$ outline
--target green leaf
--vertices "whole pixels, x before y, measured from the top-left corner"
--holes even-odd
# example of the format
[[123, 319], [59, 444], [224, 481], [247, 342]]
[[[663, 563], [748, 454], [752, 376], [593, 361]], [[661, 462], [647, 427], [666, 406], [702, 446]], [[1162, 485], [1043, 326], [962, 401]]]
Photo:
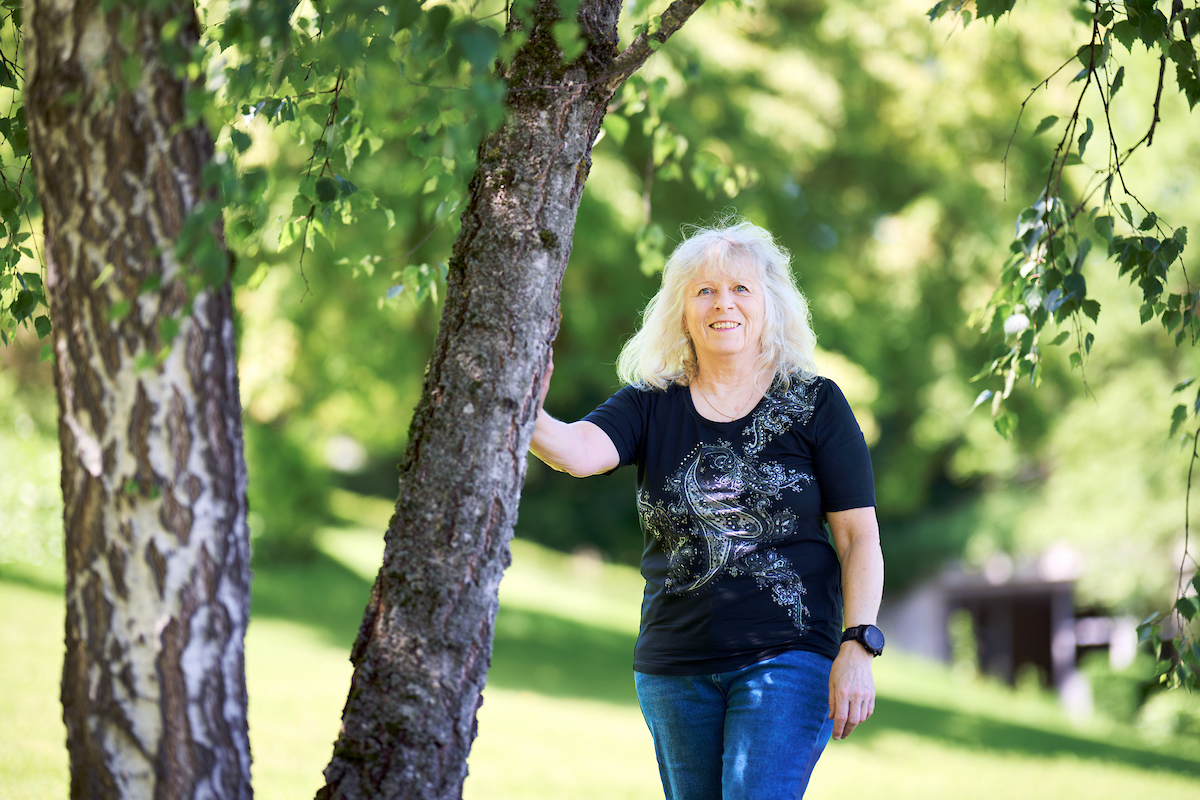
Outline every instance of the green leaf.
[[94, 281], [91, 282], [91, 288], [96, 289], [100, 288], [116, 268], [111, 264], [106, 264]]
[[1182, 40], [1173, 40], [1170, 45], [1167, 52], [1168, 57], [1178, 65], [1189, 69], [1196, 60], [1197, 56], [1196, 52], [1190, 41]]
[[1156, 213], [1151, 211], [1146, 216], [1138, 227], [1139, 230], [1146, 231], [1153, 229], [1157, 224], [1158, 219]]
[[1174, 671], [1174, 679], [1169, 685], [1173, 688], [1191, 687], [1194, 683], [1195, 679], [1195, 673], [1182, 661], [1175, 664]]
[[1160, 613], [1154, 612], [1135, 628], [1139, 637], [1138, 641], [1139, 645], [1151, 640], [1156, 646], [1156, 650], [1159, 642], [1158, 635], [1161, 624], [1159, 621]]
[[1200, 611], [1200, 598], [1193, 596], [1180, 597], [1175, 604], [1175, 609], [1186, 618], [1189, 622], [1193, 620]]
[[1108, 244], [1112, 245], [1114, 226], [1114, 219], [1110, 216], [1097, 217], [1094, 223], [1094, 227], [1096, 231]]
[[38, 299], [36, 294], [28, 290], [21, 290], [11, 304], [9, 310], [13, 317], [19, 322], [31, 315], [38, 303]]
[[1173, 408], [1169, 436], [1174, 437], [1181, 426], [1186, 422], [1188, 414], [1187, 407], [1181, 404]]
[[282, 224], [279, 236], [278, 245], [279, 250], [282, 251], [289, 247], [296, 241], [304, 236], [306, 217], [291, 218]]
[[1062, 344], [1068, 340], [1070, 336], [1070, 331], [1061, 331], [1054, 339], [1051, 343], [1052, 346], [1057, 346]]
[[1189, 67], [1182, 64], [1176, 64], [1176, 76], [1177, 82], [1187, 101], [1191, 110], [1200, 102], [1200, 67], [1194, 62]]
[[1032, 135], [1037, 136], [1048, 130], [1058, 121], [1059, 117], [1051, 115], [1043, 118], [1039, 123]]
[[1125, 70], [1124, 66], [1119, 67], [1114, 76], [1110, 89], [1109, 99], [1111, 100], [1122, 87], [1124, 78]]
[[0, 188], [0, 214], [6, 215], [16, 210], [19, 204], [20, 199], [18, 194], [7, 188]]
[[178, 318], [173, 316], [165, 316], [159, 320], [159, 332], [160, 340], [163, 344], [168, 345], [174, 341], [180, 329], [180, 322]]
[[44, 338], [51, 333], [51, 323], [49, 318], [44, 315], [40, 315], [34, 319], [34, 325], [39, 339]]
[[325, 127], [329, 121], [330, 115], [330, 106], [320, 103], [311, 103], [305, 107], [305, 113], [310, 119], [321, 127]]
[[234, 128], [230, 133], [231, 144], [238, 153], [245, 153], [250, 147], [252, 143], [251, 137], [247, 134]]
[[[1086, 299], [1081, 304], [1081, 309], [1085, 315], [1089, 317], [1093, 322], [1097, 322], [1100, 310], [1100, 306], [1099, 302], [1093, 299]], [[1088, 339], [1086, 345], [1090, 352], [1090, 340], [1092, 335], [1088, 333]]]
[[991, 19], [995, 20], [1012, 9], [1016, 0], [976, 0], [976, 14], [979, 19]]
[[625, 144], [630, 127], [630, 122], [626, 117], [614, 114], [611, 114], [606, 117], [603, 123], [603, 127], [606, 133], [613, 138], [618, 146], [622, 146]]
[[339, 191], [337, 181], [328, 177], [321, 177], [316, 181], [315, 188], [315, 198], [318, 202], [325, 203], [330, 203], [337, 199]]
[[1089, 43], [1078, 48], [1076, 55], [1077, 59], [1085, 70], [1097, 69], [1101, 65], [1100, 56], [1100, 45], [1096, 45]]
[[994, 427], [1000, 435], [1006, 439], [1011, 439], [1015, 432], [1017, 425], [1017, 417], [1010, 412], [1004, 411], [993, 420]]
[[585, 48], [585, 44], [579, 24], [575, 20], [557, 22], [552, 26], [555, 39], [562, 51], [564, 63], [571, 63], [581, 56]]
[[1196, 381], [1196, 377], [1192, 377], [1176, 385], [1172, 391], [1172, 394], [1177, 393], [1185, 389]]
[[107, 312], [107, 320], [110, 322], [117, 322], [127, 317], [131, 309], [131, 305], [128, 299], [122, 298], [114, 302]]
[[1094, 132], [1094, 126], [1093, 122], [1090, 118], [1086, 118], [1086, 129], [1080, 136], [1078, 142], [1078, 150], [1080, 158], [1082, 159], [1087, 145]]
[[1086, 280], [1082, 274], [1078, 273], [1070, 273], [1063, 278], [1063, 287], [1066, 293], [1073, 296], [1078, 300], [1085, 298], [1087, 294]]
[[475, 72], [489, 72], [499, 50], [500, 42], [498, 34], [492, 28], [472, 22], [452, 28], [451, 37], [455, 44], [463, 53]]

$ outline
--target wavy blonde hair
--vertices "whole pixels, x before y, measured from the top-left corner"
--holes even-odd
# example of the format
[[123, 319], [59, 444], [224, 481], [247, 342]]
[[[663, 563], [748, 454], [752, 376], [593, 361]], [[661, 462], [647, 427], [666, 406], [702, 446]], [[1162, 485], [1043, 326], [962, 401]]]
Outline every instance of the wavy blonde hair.
[[673, 252], [664, 267], [661, 287], [644, 308], [641, 328], [623, 347], [616, 363], [619, 380], [636, 387], [664, 390], [671, 385], [688, 386], [699, 371], [695, 350], [684, 324], [684, 296], [688, 286], [697, 276], [711, 269], [724, 274], [749, 265], [764, 288], [765, 307], [758, 366], [779, 377], [786, 386], [793, 376], [816, 373], [813, 355], [816, 341], [807, 300], [797, 286], [790, 268], [791, 256], [767, 230], [743, 219], [727, 218], [710, 227], [693, 228]]

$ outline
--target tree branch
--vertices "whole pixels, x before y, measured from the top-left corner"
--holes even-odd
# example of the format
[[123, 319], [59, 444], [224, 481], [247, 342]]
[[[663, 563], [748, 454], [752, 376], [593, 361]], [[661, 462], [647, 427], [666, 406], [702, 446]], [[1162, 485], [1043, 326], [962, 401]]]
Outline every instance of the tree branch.
[[1152, 122], [1145, 138], [1146, 143], [1148, 147], [1152, 145], [1153, 137], [1156, 127], [1160, 119], [1160, 105], [1164, 81], [1166, 58], [1167, 58], [1165, 51], [1160, 58], [1160, 66], [1158, 78], [1156, 95], [1154, 103], [1154, 113]]
[[671, 37], [690, 17], [703, 4], [705, 0], [675, 0], [661, 15], [657, 29], [650, 31], [648, 27], [640, 32], [630, 44], [615, 59], [608, 77], [618, 84], [640, 68], [650, 55]]

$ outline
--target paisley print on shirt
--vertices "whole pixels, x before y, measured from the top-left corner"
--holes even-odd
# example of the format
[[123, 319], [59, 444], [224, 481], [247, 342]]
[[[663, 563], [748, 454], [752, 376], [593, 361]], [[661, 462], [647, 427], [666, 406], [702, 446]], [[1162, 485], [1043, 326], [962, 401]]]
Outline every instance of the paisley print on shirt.
[[815, 479], [811, 474], [788, 469], [776, 461], [760, 461], [758, 456], [772, 439], [808, 422], [813, 412], [816, 387], [811, 377], [794, 380], [786, 390], [775, 383], [744, 428], [740, 449], [728, 441], [696, 445], [665, 484], [666, 501], [651, 503], [646, 493], [639, 493], [638, 508], [646, 530], [656, 538], [669, 559], [664, 588], [669, 595], [689, 595], [703, 590], [723, 576], [751, 576], [760, 590], [786, 611], [798, 632], [806, 631], [805, 586], [792, 565], [771, 546], [794, 535], [797, 519], [784, 503], [775, 502], [784, 491], [801, 491]]

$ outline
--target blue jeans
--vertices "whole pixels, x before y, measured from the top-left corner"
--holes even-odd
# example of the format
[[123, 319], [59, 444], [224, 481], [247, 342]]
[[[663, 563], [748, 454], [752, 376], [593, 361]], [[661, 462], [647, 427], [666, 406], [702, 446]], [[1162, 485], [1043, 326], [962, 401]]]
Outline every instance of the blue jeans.
[[803, 796], [813, 769], [831, 735], [834, 720], [828, 719], [828, 681], [832, 662], [823, 655], [796, 649], [739, 670], [698, 676], [671, 676], [634, 673], [640, 705], [654, 742], [666, 800], [794, 800]]

